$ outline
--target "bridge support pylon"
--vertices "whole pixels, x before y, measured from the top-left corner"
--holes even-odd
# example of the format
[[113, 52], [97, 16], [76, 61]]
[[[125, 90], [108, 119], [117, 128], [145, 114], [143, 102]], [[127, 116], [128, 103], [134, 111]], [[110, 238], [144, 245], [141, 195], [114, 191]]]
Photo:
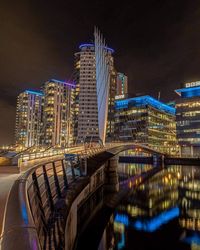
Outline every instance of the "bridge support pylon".
[[164, 162], [165, 158], [164, 155], [162, 155], [154, 154], [153, 157], [153, 166], [158, 166], [159, 165], [164, 166]]
[[119, 190], [119, 182], [117, 170], [118, 166], [118, 157], [116, 156], [114, 157], [113, 157], [107, 161], [105, 169], [105, 190], [108, 192], [118, 192]]

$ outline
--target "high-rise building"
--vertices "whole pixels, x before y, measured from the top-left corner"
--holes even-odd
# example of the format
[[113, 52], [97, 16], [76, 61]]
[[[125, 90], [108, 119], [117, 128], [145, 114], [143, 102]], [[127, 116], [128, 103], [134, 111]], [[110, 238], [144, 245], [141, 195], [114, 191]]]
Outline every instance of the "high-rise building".
[[128, 94], [128, 77], [123, 73], [118, 72], [117, 74], [116, 87], [116, 99], [122, 99], [127, 98]]
[[71, 130], [72, 140], [72, 144], [76, 144], [77, 143], [78, 133], [78, 122], [79, 106], [79, 91], [80, 91], [79, 87], [79, 83], [77, 83], [75, 88], [72, 89], [71, 96], [71, 111], [72, 119]]
[[113, 67], [113, 59], [112, 55], [113, 51], [112, 49], [107, 47], [103, 41], [103, 39], [98, 30], [95, 30], [95, 43], [89, 44], [81, 44], [79, 48], [81, 52], [75, 53], [75, 79], [77, 86], [77, 91], [75, 91], [75, 101], [73, 110], [74, 116], [74, 136], [77, 137], [77, 143], [88, 142], [100, 142], [105, 143], [106, 131], [108, 115], [109, 92], [111, 79], [110, 75]]
[[57, 80], [51, 79], [44, 84], [44, 104], [43, 127], [43, 144], [51, 146], [59, 146], [64, 147], [69, 146], [72, 142], [72, 138], [71, 129], [72, 125], [71, 106], [71, 91], [75, 86], [72, 84]]
[[183, 88], [174, 91], [181, 97], [176, 100], [176, 119], [177, 139], [179, 144], [181, 148], [181, 156], [200, 156], [200, 81], [192, 82], [184, 84]]
[[27, 147], [37, 146], [40, 144], [41, 136], [42, 113], [42, 102], [43, 94], [40, 92], [38, 92], [27, 90], [18, 95], [17, 101], [16, 123], [16, 144], [20, 146]]
[[[115, 115], [115, 106], [116, 88], [116, 71], [114, 67], [114, 63], [110, 64], [110, 82], [109, 93], [108, 110], [107, 128], [106, 133], [106, 140], [107, 142], [115, 140], [114, 139], [114, 133]], [[112, 60], [111, 60], [112, 63], [114, 61]], [[113, 59], [113, 57], [111, 58]]]
[[175, 108], [169, 106], [149, 96], [142, 96], [133, 98], [120, 100], [116, 100], [115, 130], [116, 140], [125, 141], [131, 141], [141, 143], [154, 149], [163, 152], [171, 154], [177, 154], [178, 152], [176, 141], [176, 137]]
[[75, 74], [76, 90], [74, 95], [75, 99], [73, 113], [74, 111], [74, 137], [77, 137], [76, 142], [83, 142], [89, 139], [98, 141], [99, 137], [98, 122], [98, 111], [97, 102], [96, 79], [96, 72], [95, 53], [94, 44], [83, 44], [79, 46], [80, 52], [75, 53], [75, 69], [76, 73]]

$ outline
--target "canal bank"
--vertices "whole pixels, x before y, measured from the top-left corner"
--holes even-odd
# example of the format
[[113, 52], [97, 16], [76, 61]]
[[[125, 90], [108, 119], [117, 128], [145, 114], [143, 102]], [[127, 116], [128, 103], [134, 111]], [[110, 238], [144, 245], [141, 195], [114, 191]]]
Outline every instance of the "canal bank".
[[[170, 157], [166, 156], [163, 158], [158, 156], [156, 160], [160, 163], [162, 163], [163, 160], [163, 164], [168, 165], [184, 165], [199, 166], [200, 164], [200, 158], [192, 158], [174, 157]], [[133, 163], [150, 164], [154, 164], [155, 159], [154, 158], [153, 156], [119, 156], [119, 163]]]

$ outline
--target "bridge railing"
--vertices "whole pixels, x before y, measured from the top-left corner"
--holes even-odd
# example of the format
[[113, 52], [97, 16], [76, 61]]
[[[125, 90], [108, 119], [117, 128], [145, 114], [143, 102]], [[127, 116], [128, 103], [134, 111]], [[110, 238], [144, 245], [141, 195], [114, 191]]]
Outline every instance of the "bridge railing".
[[[53, 161], [35, 166], [24, 173], [14, 184], [12, 188], [8, 199], [4, 223], [2, 233], [0, 237], [0, 249], [5, 250], [12, 250], [17, 248], [22, 250], [37, 249], [63, 249], [64, 241], [64, 233], [66, 218], [63, 218], [67, 214], [60, 213], [60, 209], [65, 208], [65, 199], [69, 184], [75, 181], [81, 174], [83, 172], [77, 164], [73, 165], [70, 164], [63, 159], [58, 159], [60, 160]], [[90, 151], [81, 151], [81, 157], [84, 159], [106, 150], [106, 148], [101, 148], [97, 149], [90, 149]], [[87, 171], [84, 171], [84, 175], [87, 175]]]
[[65, 153], [79, 149], [79, 153], [81, 154], [81, 153], [85, 152], [89, 155], [95, 153], [99, 153], [99, 152], [109, 148], [115, 146], [122, 144], [123, 143], [117, 142], [113, 143], [110, 143], [103, 147], [93, 147], [85, 148], [84, 145], [80, 145], [75, 147], [71, 147], [63, 149], [54, 149], [50, 148], [49, 150], [39, 152], [25, 153], [19, 155], [19, 161], [22, 162], [48, 157], [62, 155]]
[[50, 162], [46, 164], [36, 166], [28, 171], [15, 182], [11, 190], [7, 206], [3, 231], [3, 235], [1, 237], [1, 249], [6, 250], [18, 248], [23, 250], [34, 249], [62, 249], [62, 244], [64, 244], [63, 233], [64, 219], [59, 212], [60, 206], [59, 202], [62, 201], [62, 197], [64, 197], [64, 193], [70, 183], [74, 181], [80, 171], [75, 171], [75, 166], [70, 167], [65, 164], [64, 160], [57, 160], [59, 161]]
[[[38, 165], [30, 169], [21, 176], [14, 184], [12, 188], [8, 199], [4, 224], [3, 229], [3, 233], [0, 239], [0, 249], [5, 250], [22, 249], [20, 250], [39, 249], [62, 249], [64, 244], [63, 233], [65, 226], [65, 219], [63, 213], [59, 211], [66, 207], [65, 199], [69, 184], [75, 181], [81, 174], [80, 168], [77, 168], [77, 164], [74, 165], [66, 164], [63, 158], [58, 160]], [[83, 150], [81, 151], [83, 159], [86, 157], [93, 156], [104, 151], [113, 149], [119, 147], [113, 155], [117, 154], [126, 148], [123, 143], [113, 143], [97, 149], [94, 148], [87, 151]], [[98, 177], [91, 186], [92, 187], [94, 183], [98, 182]], [[87, 175], [87, 171], [83, 172]]]

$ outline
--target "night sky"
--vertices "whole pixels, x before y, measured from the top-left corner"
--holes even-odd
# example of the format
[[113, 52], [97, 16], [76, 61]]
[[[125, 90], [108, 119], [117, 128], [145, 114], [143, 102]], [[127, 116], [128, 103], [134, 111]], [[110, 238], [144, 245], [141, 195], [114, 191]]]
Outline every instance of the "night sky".
[[129, 83], [129, 92], [131, 96], [135, 94], [149, 94], [156, 97], [161, 90], [161, 100], [166, 101], [173, 100], [176, 96], [172, 90], [180, 87], [181, 83], [188, 81], [200, 80], [200, 0], [151, 0], [113, 1], [95, 0], [91, 1], [51, 0], [46, 1], [42, 0], [10, 0], [0, 2], [0, 110], [1, 114], [0, 123], [0, 145], [14, 142], [15, 111], [17, 95], [26, 89], [38, 89], [48, 79], [55, 78], [61, 80], [70, 80], [73, 72], [73, 55], [78, 49], [78, 45], [82, 42], [91, 42], [93, 38], [93, 31], [95, 24], [100, 29], [106, 39], [108, 45], [115, 50], [115, 63], [117, 70], [127, 74]]

